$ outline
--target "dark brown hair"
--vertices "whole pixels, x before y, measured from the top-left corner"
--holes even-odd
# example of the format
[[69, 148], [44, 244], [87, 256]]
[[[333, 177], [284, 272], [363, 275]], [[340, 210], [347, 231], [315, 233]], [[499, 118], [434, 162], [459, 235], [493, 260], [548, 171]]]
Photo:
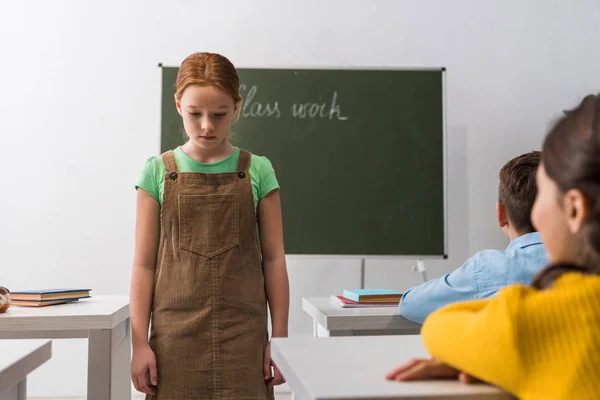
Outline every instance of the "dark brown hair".
[[505, 208], [508, 218], [518, 232], [523, 234], [535, 231], [531, 219], [531, 213], [536, 196], [537, 191], [536, 186], [536, 174], [540, 161], [540, 151], [533, 151], [514, 158], [504, 165], [499, 174], [499, 203]]
[[600, 273], [600, 95], [587, 95], [575, 110], [566, 111], [564, 116], [557, 122], [545, 138], [542, 150], [542, 163], [547, 174], [556, 184], [562, 194], [572, 189], [576, 189], [582, 192], [591, 209], [591, 214], [585, 218], [580, 234], [581, 242], [581, 259], [577, 261], [577, 265], [566, 265], [551, 266], [539, 274], [533, 282], [534, 286], [541, 287], [547, 287], [555, 279], [563, 273], [569, 271], [576, 271], [596, 274]]

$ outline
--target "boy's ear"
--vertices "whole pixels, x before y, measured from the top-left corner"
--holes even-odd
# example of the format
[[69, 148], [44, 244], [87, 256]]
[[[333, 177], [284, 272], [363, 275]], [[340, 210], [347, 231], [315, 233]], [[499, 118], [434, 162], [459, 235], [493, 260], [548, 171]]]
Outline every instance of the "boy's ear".
[[501, 203], [497, 202], [496, 204], [497, 218], [498, 222], [498, 226], [501, 228], [508, 226], [509, 220], [508, 222], [508, 217], [504, 206]]

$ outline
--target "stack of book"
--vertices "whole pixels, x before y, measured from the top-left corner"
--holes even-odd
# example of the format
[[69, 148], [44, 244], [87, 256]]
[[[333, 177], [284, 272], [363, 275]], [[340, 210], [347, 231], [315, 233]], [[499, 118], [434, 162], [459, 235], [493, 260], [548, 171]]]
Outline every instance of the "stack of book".
[[343, 308], [361, 308], [384, 307], [397, 307], [401, 298], [403, 293], [389, 289], [354, 289], [352, 290], [344, 290], [342, 296], [331, 295], [331, 302], [336, 305]]
[[80, 299], [92, 297], [90, 295], [91, 289], [48, 289], [44, 290], [35, 290], [12, 292], [10, 293], [12, 305], [18, 306], [39, 307], [75, 302]]

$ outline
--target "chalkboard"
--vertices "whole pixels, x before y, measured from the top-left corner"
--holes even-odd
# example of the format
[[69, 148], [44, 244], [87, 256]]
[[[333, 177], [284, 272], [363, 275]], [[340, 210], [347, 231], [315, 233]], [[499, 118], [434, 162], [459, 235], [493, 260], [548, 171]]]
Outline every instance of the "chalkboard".
[[[280, 183], [286, 254], [383, 256], [446, 256], [445, 216], [444, 127], [444, 68], [432, 70], [289, 69], [238, 69], [241, 82], [240, 92], [244, 98], [239, 120], [233, 126], [232, 143], [271, 160]], [[163, 66], [161, 152], [184, 143], [183, 127], [173, 101], [177, 68]]]

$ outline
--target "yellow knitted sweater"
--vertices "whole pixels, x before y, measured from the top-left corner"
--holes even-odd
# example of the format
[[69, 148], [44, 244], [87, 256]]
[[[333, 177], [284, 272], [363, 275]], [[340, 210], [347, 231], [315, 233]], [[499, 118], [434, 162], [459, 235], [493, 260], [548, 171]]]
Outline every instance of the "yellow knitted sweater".
[[600, 399], [600, 277], [568, 273], [558, 278], [548, 290], [539, 290], [523, 285], [512, 285], [501, 290], [496, 297], [490, 299], [470, 301], [447, 306], [432, 314], [426, 319], [421, 332], [425, 344], [432, 357], [439, 359], [456, 368], [480, 379], [503, 388], [523, 400], [570, 399]]

